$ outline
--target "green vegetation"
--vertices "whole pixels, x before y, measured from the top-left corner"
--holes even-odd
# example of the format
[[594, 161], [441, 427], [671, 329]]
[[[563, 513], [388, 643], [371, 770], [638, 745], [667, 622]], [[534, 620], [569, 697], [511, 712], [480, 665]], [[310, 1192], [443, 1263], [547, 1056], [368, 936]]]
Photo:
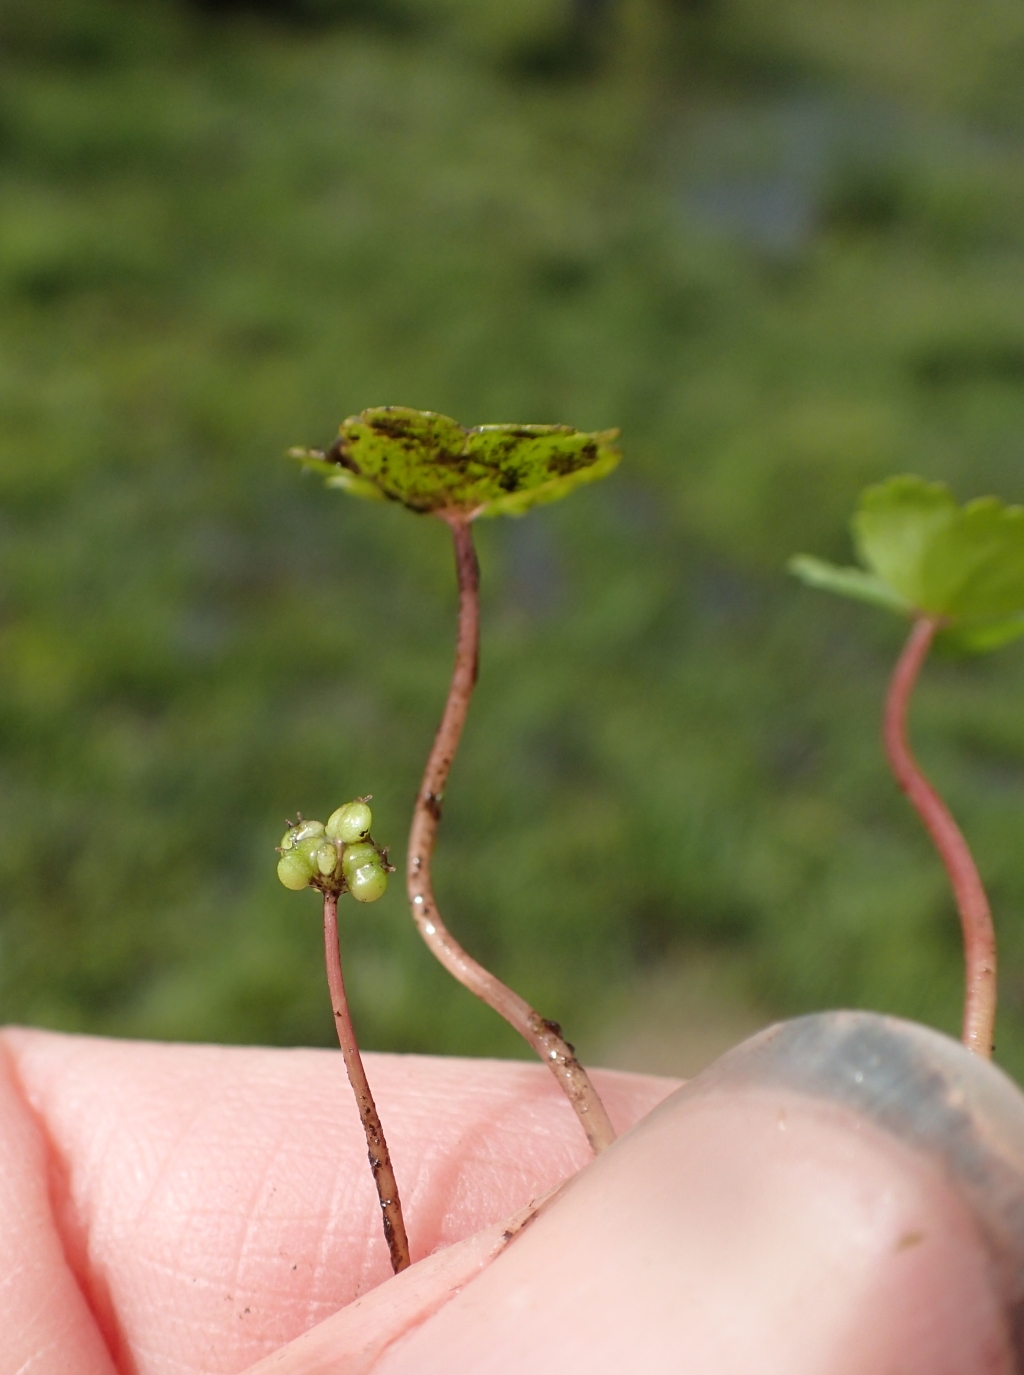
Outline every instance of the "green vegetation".
[[942, 799], [919, 768], [907, 738], [907, 712], [920, 670], [933, 644], [964, 654], [985, 653], [1024, 634], [1024, 506], [1007, 507], [995, 497], [979, 498], [959, 508], [947, 486], [912, 476], [898, 476], [863, 492], [851, 525], [854, 541], [864, 567], [841, 567], [804, 554], [790, 560], [790, 569], [810, 585], [896, 612], [912, 624], [890, 682], [883, 719], [883, 738], [894, 777], [919, 814], [945, 866], [957, 902], [964, 938], [966, 984], [963, 1039], [968, 1048], [988, 1058], [993, 1051], [997, 994], [996, 937], [989, 903], [970, 848]]
[[493, 424], [466, 429], [447, 417], [404, 407], [388, 406], [368, 410], [345, 421], [329, 453], [298, 448], [290, 452], [309, 468], [327, 475], [327, 484], [368, 500], [394, 499], [417, 513], [461, 512], [469, 518], [522, 514], [535, 505], [561, 499], [578, 485], [599, 479], [615, 469], [621, 454], [611, 445], [619, 431], [585, 434], [563, 425]]
[[[0, 999], [5, 1017], [102, 1032], [330, 1044], [317, 921], [303, 922], [266, 863], [282, 801], [304, 799], [314, 811], [371, 787], [384, 831], [404, 830], [450, 672], [454, 597], [446, 532], [389, 504], [331, 502], [280, 457], [298, 437], [329, 445], [340, 416], [394, 400], [478, 423], [520, 417], [623, 432], [623, 467], [569, 502], [479, 529], [485, 608], [481, 681], [456, 768], [435, 873], [439, 901], [458, 939], [587, 1047], [636, 979], [674, 959], [725, 958], [764, 1005], [780, 1014], [841, 1003], [889, 1009], [957, 1030], [962, 975], [955, 910], [921, 829], [881, 766], [876, 717], [900, 627], [793, 586], [783, 565], [794, 548], [848, 562], [846, 516], [861, 488], [897, 470], [1023, 501], [1024, 109], [1019, 15], [1002, 6], [829, 4], [624, 0], [584, 30], [558, 0], [393, 0], [293, 5], [293, 19], [158, 0], [8, 0], [0, 15]], [[1001, 931], [999, 1060], [1024, 1073], [1024, 655], [1013, 645], [1000, 657], [933, 663], [914, 706], [916, 748], [974, 844]], [[433, 965], [395, 884], [343, 931], [349, 992], [367, 1046], [518, 1054], [517, 1038]]]
[[840, 568], [808, 555], [795, 556], [790, 569], [810, 585], [885, 607], [905, 616], [925, 615], [941, 621], [940, 643], [953, 652], [976, 653], [993, 649], [1024, 635], [1024, 506], [1006, 507], [998, 498], [978, 498], [960, 508], [946, 485], [908, 476], [896, 477], [863, 493], [853, 520], [853, 538], [866, 569]]

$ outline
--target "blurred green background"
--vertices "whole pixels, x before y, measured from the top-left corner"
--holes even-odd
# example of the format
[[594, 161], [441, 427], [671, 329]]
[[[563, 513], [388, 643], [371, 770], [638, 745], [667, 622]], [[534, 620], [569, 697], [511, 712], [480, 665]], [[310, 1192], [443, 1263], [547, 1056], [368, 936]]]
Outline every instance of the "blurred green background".
[[[331, 1043], [316, 899], [283, 891], [273, 872], [284, 817], [373, 792], [377, 837], [402, 853], [412, 799], [447, 686], [455, 605], [450, 546], [438, 522], [331, 494], [281, 457], [289, 444], [329, 442], [342, 416], [390, 402], [445, 411], [467, 424], [511, 420], [622, 428], [625, 460], [612, 479], [529, 517], [479, 528], [485, 595], [482, 681], [450, 789], [436, 869], [441, 908], [466, 945], [567, 1028], [586, 1058], [683, 1071], [769, 1017], [841, 1004], [889, 1010], [957, 1029], [961, 986], [958, 926], [940, 865], [886, 771], [877, 736], [880, 699], [903, 632], [897, 621], [801, 588], [783, 572], [792, 551], [848, 559], [847, 517], [861, 485], [898, 470], [949, 480], [958, 494], [1024, 499], [1024, 9], [998, 2], [844, 0], [281, 0], [251, 7], [169, 0], [3, 0], [0, 40], [0, 1013], [44, 1026], [155, 1037]], [[976, 847], [1003, 939], [998, 1059], [1024, 1074], [1024, 650], [929, 666], [914, 710], [915, 745]], [[356, 1019], [371, 1048], [519, 1055], [515, 1037], [436, 967], [418, 942], [396, 883], [377, 907], [346, 911], [343, 936]]]

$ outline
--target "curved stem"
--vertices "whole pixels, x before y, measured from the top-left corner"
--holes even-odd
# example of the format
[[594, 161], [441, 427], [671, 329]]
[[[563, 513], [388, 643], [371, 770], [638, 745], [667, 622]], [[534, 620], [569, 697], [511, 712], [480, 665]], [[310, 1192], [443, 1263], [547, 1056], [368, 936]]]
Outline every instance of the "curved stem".
[[495, 1010], [519, 1032], [554, 1074], [579, 1119], [596, 1155], [613, 1141], [616, 1135], [600, 1098], [557, 1023], [544, 1019], [522, 998], [473, 959], [450, 934], [439, 915], [432, 888], [431, 864], [446, 782], [458, 746], [477, 676], [479, 645], [479, 571], [469, 522], [463, 517], [451, 514], [444, 516], [453, 533], [459, 589], [458, 635], [455, 663], [446, 705], [427, 763], [415, 805], [408, 852], [407, 889], [417, 928], [434, 955], [456, 979]]
[[907, 710], [912, 691], [939, 624], [935, 618], [921, 617], [916, 620], [893, 673], [887, 697], [884, 722], [884, 741], [889, 761], [897, 781], [921, 817], [946, 868], [956, 897], [963, 934], [966, 982], [962, 1040], [969, 1049], [986, 1058], [992, 1055], [996, 998], [996, 956], [995, 937], [989, 905], [978, 871], [963, 835], [941, 798], [921, 771], [912, 754], [906, 735]]
[[369, 1160], [381, 1206], [383, 1227], [393, 1270], [396, 1274], [410, 1265], [410, 1253], [397, 1185], [385, 1137], [364, 1069], [349, 1012], [341, 965], [337, 923], [337, 894], [324, 893], [323, 904], [326, 966], [337, 1033], [349, 1080], [355, 1095], [367, 1142]]

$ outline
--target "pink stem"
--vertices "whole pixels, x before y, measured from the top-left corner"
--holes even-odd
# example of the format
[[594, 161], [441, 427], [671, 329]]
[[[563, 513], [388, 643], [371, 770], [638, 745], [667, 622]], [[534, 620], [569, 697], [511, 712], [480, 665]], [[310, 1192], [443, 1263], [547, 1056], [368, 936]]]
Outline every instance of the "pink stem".
[[410, 1253], [397, 1185], [385, 1137], [364, 1069], [349, 1012], [341, 965], [337, 921], [337, 894], [324, 892], [323, 904], [326, 968], [338, 1038], [351, 1086], [355, 1095], [367, 1142], [369, 1160], [381, 1206], [383, 1227], [393, 1270], [396, 1274], [410, 1265]]
[[883, 734], [887, 754], [897, 782], [919, 814], [947, 870], [957, 902], [963, 934], [966, 984], [962, 1038], [966, 1047], [988, 1059], [993, 1048], [996, 995], [996, 946], [990, 907], [974, 860], [963, 836], [947, 807], [917, 765], [907, 740], [906, 719], [911, 694], [940, 622], [935, 618], [921, 616], [916, 620], [892, 676], [886, 703]]
[[431, 865], [446, 782], [460, 739], [477, 676], [479, 645], [479, 572], [469, 521], [460, 515], [445, 514], [454, 539], [459, 591], [459, 614], [455, 665], [444, 712], [427, 762], [413, 816], [408, 853], [407, 887], [413, 915], [421, 936], [443, 966], [467, 988], [497, 1012], [519, 1032], [554, 1074], [578, 1117], [595, 1154], [602, 1152], [616, 1137], [602, 1101], [557, 1023], [542, 1018], [527, 1002], [472, 958], [449, 932], [440, 917], [432, 889]]

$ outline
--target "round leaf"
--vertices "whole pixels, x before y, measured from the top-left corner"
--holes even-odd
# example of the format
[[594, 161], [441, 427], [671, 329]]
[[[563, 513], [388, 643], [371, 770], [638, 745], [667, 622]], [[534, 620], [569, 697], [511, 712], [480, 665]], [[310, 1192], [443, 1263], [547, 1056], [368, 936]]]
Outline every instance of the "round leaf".
[[1006, 505], [994, 497], [979, 498], [960, 508], [945, 485], [903, 475], [864, 491], [852, 523], [856, 548], [867, 569], [840, 569], [805, 555], [792, 560], [789, 568], [809, 584], [911, 614], [934, 616], [941, 621], [940, 645], [953, 652], [985, 653], [1024, 634], [1024, 507]]
[[942, 608], [934, 603], [942, 600], [941, 592], [931, 585], [925, 572], [926, 556], [936, 537], [948, 529], [956, 520], [957, 506], [948, 488], [942, 483], [929, 483], [917, 477], [901, 476], [866, 490], [862, 495], [852, 522], [855, 546], [863, 563], [915, 609], [938, 613]]
[[577, 486], [604, 476], [616, 466], [621, 455], [613, 443], [618, 431], [584, 433], [562, 425], [489, 425], [465, 429], [446, 416], [401, 407], [372, 408], [343, 422], [336, 442], [329, 451], [292, 450], [292, 455], [327, 475], [329, 483], [358, 496], [398, 501], [416, 512], [459, 513], [468, 518], [501, 514], [518, 515], [537, 504], [560, 499]]

